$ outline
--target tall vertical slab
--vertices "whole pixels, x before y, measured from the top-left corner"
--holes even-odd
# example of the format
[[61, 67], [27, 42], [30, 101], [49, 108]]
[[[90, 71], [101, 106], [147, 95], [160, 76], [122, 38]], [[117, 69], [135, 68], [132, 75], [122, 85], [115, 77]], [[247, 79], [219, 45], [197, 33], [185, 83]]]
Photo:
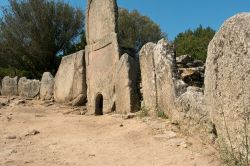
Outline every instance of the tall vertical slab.
[[[110, 112], [115, 109], [115, 75], [116, 65], [119, 60], [119, 49], [116, 30], [117, 12], [117, 5], [115, 0], [88, 0], [88, 6], [86, 12], [86, 30], [87, 36], [86, 57], [87, 78], [88, 92], [88, 108], [91, 113], [96, 113], [98, 107], [102, 107], [102, 113]], [[101, 96], [102, 102], [96, 99], [101, 98], [97, 96]]]

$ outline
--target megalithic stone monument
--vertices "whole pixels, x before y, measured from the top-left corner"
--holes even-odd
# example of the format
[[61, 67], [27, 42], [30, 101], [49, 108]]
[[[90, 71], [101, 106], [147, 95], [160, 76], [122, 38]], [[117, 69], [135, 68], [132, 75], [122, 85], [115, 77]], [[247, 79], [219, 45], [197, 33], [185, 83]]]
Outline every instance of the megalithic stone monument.
[[[88, 110], [92, 113], [99, 115], [114, 111], [125, 113], [135, 111], [137, 98], [135, 82], [137, 77], [133, 76], [136, 73], [131, 66], [133, 60], [126, 55], [127, 58], [121, 58], [119, 51], [117, 32], [117, 23], [118, 9], [116, 0], [87, 0], [86, 21], [86, 29], [87, 45], [85, 49], [86, 53], [85, 55], [86, 61], [87, 79], [88, 93], [87, 91], [88, 101]], [[121, 75], [125, 75], [122, 78]]]

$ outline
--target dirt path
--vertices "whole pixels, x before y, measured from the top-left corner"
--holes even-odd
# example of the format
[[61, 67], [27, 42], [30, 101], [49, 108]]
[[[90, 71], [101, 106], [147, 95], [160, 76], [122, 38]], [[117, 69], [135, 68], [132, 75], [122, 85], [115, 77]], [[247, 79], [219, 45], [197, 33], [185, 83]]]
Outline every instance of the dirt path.
[[[90, 116], [76, 115], [63, 115], [62, 112], [68, 111], [69, 108], [61, 108], [54, 105], [49, 107], [42, 105], [38, 102], [32, 103], [29, 100], [30, 104], [8, 106], [0, 109], [0, 166], [24, 166], [94, 166], [177, 166], [207, 166], [219, 165], [218, 161], [215, 156], [215, 151], [210, 147], [201, 143], [193, 138], [181, 136], [176, 130], [168, 121], [164, 120], [141, 119], [137, 118], [125, 120], [119, 115]], [[24, 136], [34, 129], [41, 133], [30, 133], [30, 135]]]

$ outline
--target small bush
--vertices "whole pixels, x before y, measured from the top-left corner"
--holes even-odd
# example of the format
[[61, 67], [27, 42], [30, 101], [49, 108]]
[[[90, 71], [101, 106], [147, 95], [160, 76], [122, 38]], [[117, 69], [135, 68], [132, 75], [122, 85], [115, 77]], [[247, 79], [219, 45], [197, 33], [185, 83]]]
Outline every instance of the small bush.
[[142, 106], [140, 112], [139, 110], [139, 114], [138, 114], [140, 118], [146, 117], [149, 116], [149, 109], [148, 109], [144, 106]]
[[34, 72], [24, 70], [20, 70], [13, 68], [0, 68], [0, 77], [2, 77], [2, 78], [6, 76], [14, 77], [17, 76], [22, 77], [33, 78], [35, 77], [33, 73]]
[[235, 151], [228, 146], [223, 138], [219, 138], [218, 140], [219, 150], [220, 158], [223, 163], [224, 164], [228, 166], [248, 166], [248, 160], [246, 156], [240, 153], [235, 152]]
[[250, 150], [249, 145], [249, 134], [248, 130], [249, 122], [249, 113], [248, 109], [244, 108], [244, 112], [242, 115], [242, 119], [244, 123], [244, 126], [242, 132], [240, 136], [242, 140], [242, 144], [237, 147], [234, 148], [231, 139], [232, 137], [233, 139], [234, 135], [230, 134], [229, 130], [229, 126], [227, 125], [225, 116], [224, 112], [222, 112], [225, 130], [226, 130], [227, 134], [225, 137], [219, 137], [218, 140], [219, 149], [220, 157], [222, 161], [225, 165], [232, 166], [249, 166], [249, 154]]
[[158, 109], [156, 110], [157, 112], [157, 117], [164, 119], [168, 119], [168, 117], [165, 113], [165, 112]]

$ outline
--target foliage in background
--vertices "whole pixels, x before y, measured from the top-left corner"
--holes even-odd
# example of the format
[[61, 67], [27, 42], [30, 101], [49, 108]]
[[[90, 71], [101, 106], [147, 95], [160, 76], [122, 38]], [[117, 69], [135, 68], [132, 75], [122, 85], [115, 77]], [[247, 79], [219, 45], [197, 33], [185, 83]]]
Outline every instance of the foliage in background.
[[16, 76], [21, 77], [34, 78], [36, 77], [32, 71], [20, 70], [13, 68], [1, 68], [0, 66], [0, 78], [3, 78], [5, 76], [15, 77]]
[[64, 53], [64, 55], [68, 55], [79, 51], [82, 50], [84, 50], [86, 45], [87, 45], [86, 36], [84, 29], [80, 34], [79, 37], [79, 41], [72, 44], [68, 46], [68, 47]]
[[2, 11], [3, 15], [0, 21], [0, 66], [5, 68], [14, 67], [20, 70], [25, 70], [32, 71], [37, 77], [44, 71], [48, 71], [55, 73], [57, 69], [60, 59], [57, 55], [64, 54], [71, 46], [82, 31], [84, 26], [84, 16], [81, 10], [72, 7], [68, 4], [61, 1], [39, 0], [9, 0], [10, 6]]
[[202, 60], [205, 61], [207, 56], [207, 49], [210, 41], [211, 41], [215, 34], [215, 31], [209, 27], [205, 28], [204, 28], [200, 25], [198, 28], [192, 31], [193, 30], [188, 30], [177, 35], [177, 36], [174, 40], [174, 41], [176, 48], [176, 52], [177, 56], [188, 54], [192, 56], [196, 59]]
[[143, 45], [147, 43], [148, 42], [156, 42], [163, 38], [166, 38], [166, 34], [161, 31], [160, 26], [153, 22], [150, 18], [146, 16], [142, 16], [138, 11], [134, 10], [130, 12], [128, 10], [119, 8], [118, 27], [118, 31], [119, 43], [122, 50], [122, 51], [126, 52], [130, 54], [135, 54], [139, 52]]

